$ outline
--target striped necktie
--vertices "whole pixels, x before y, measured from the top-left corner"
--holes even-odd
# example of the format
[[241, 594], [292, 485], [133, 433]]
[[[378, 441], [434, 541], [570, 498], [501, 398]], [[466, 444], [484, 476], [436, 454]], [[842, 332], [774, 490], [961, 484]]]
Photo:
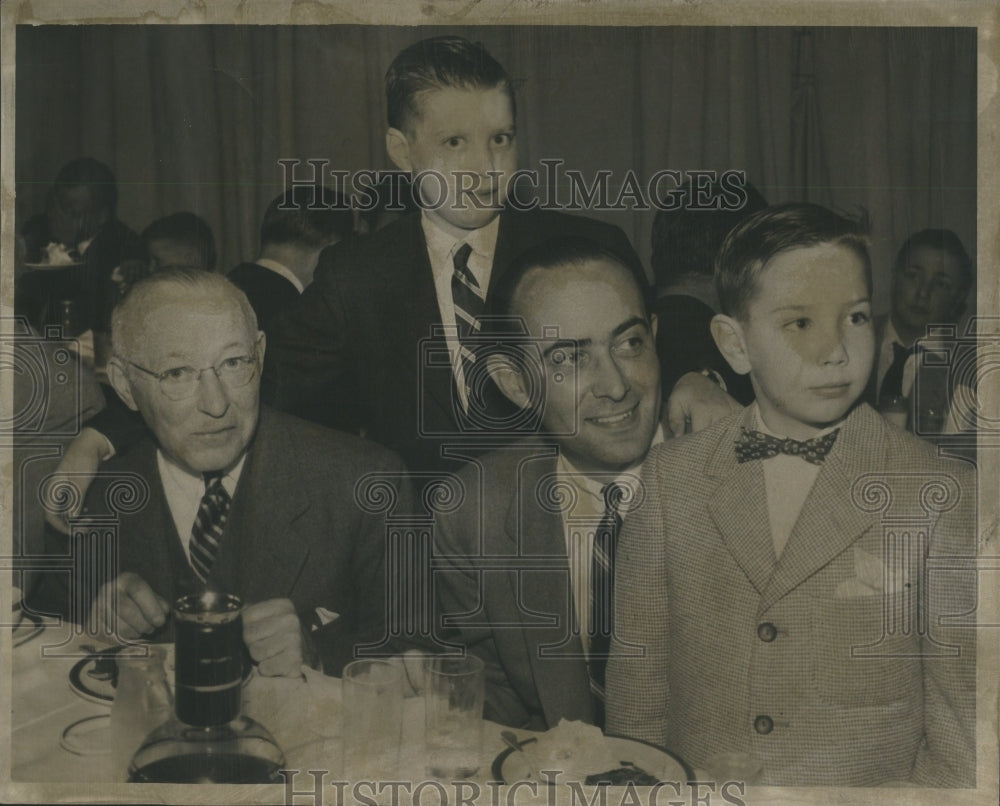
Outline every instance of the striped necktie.
[[230, 508], [231, 498], [222, 483], [222, 473], [205, 474], [205, 492], [201, 500], [192, 530], [189, 546], [190, 564], [202, 582], [206, 582], [211, 571], [219, 546]]
[[461, 245], [453, 256], [454, 271], [451, 286], [456, 323], [458, 328], [460, 358], [462, 373], [462, 382], [465, 394], [464, 401], [467, 410], [470, 397], [470, 383], [472, 368], [476, 359], [474, 346], [469, 339], [479, 331], [480, 325], [479, 320], [484, 310], [485, 294], [467, 265], [472, 249], [468, 243]]
[[589, 620], [588, 633], [590, 641], [588, 664], [591, 689], [598, 701], [598, 723], [603, 726], [603, 710], [605, 675], [613, 626], [612, 609], [615, 548], [622, 521], [619, 509], [626, 492], [625, 486], [612, 481], [602, 489], [605, 511], [595, 533], [592, 552]]

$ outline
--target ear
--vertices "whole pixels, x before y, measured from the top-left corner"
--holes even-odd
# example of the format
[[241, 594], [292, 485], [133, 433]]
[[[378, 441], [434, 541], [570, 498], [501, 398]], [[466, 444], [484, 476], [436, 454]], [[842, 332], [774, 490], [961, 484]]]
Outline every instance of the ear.
[[488, 355], [486, 359], [488, 372], [504, 396], [520, 408], [525, 409], [532, 405], [522, 367], [506, 355]]
[[718, 348], [735, 372], [742, 375], [749, 373], [751, 366], [746, 345], [742, 326], [738, 320], [726, 315], [718, 314], [711, 319], [710, 330]]
[[139, 410], [133, 395], [130, 382], [120, 361], [117, 357], [113, 357], [109, 362], [106, 369], [109, 381], [118, 395], [128, 408], [134, 411]]
[[266, 334], [262, 330], [258, 332], [259, 345], [257, 355], [258, 359], [258, 367], [262, 369], [266, 350]]
[[394, 165], [401, 170], [412, 173], [412, 163], [410, 155], [410, 145], [406, 136], [401, 130], [390, 127], [386, 133], [386, 148], [389, 156]]

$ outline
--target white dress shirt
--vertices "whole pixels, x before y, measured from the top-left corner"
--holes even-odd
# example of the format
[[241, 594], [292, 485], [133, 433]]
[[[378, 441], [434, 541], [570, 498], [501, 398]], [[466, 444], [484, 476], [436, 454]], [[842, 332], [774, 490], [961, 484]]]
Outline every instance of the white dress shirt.
[[[811, 463], [800, 457], [780, 453], [773, 457], [762, 460], [768, 511], [775, 557], [779, 559], [821, 468], [821, 465]], [[787, 437], [768, 428], [761, 418], [758, 405], [755, 401], [753, 408], [754, 427], [762, 432], [783, 440]], [[840, 428], [837, 424], [813, 435], [819, 437]]]
[[[190, 563], [190, 554], [189, 545], [193, 526], [206, 489], [203, 477], [190, 474], [166, 458], [161, 451], [157, 449], [157, 463], [166, 499], [186, 556]], [[231, 498], [234, 494], [246, 457], [245, 453], [234, 468], [222, 477], [222, 483]]]
[[439, 310], [458, 391], [463, 407], [467, 410], [468, 404], [459, 349], [458, 335], [451, 287], [454, 270], [453, 256], [463, 244], [468, 244], [472, 250], [468, 259], [468, 268], [485, 294], [489, 286], [499, 226], [499, 217], [480, 229], [467, 231], [464, 238], [458, 239], [438, 225], [431, 216], [424, 212], [421, 221], [433, 275]]
[[[628, 488], [633, 494], [625, 496], [618, 510], [623, 520], [638, 486], [641, 462], [617, 475], [594, 478], [577, 470], [570, 460], [561, 451], [557, 461], [557, 482], [569, 485], [576, 493], [573, 506], [562, 510], [562, 516], [574, 607], [585, 652], [589, 650], [589, 622], [591, 574], [594, 533], [605, 513], [605, 505], [602, 490], [608, 483], [615, 482]], [[658, 425], [650, 447], [664, 441], [663, 427]]]
[[279, 262], [269, 258], [257, 258], [254, 262], [258, 265], [270, 270], [292, 283], [300, 295], [304, 291], [304, 287], [300, 279], [286, 266]]

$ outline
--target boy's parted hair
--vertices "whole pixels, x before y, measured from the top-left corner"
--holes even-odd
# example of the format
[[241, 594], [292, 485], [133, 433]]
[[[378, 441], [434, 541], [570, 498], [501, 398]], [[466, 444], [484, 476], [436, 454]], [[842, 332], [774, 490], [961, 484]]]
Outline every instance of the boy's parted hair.
[[321, 248], [333, 242], [346, 240], [353, 235], [354, 219], [350, 204], [342, 194], [320, 185], [296, 185], [280, 194], [271, 201], [263, 217], [260, 233], [261, 247], [270, 244], [297, 244], [313, 249]]
[[406, 132], [420, 115], [418, 96], [423, 92], [448, 88], [463, 89], [485, 89], [502, 88], [508, 95], [516, 119], [516, 105], [512, 81], [504, 68], [492, 57], [481, 43], [474, 43], [459, 36], [440, 36], [422, 40], [401, 51], [392, 62], [385, 76], [388, 126]]
[[152, 242], [158, 240], [168, 240], [190, 246], [197, 250], [202, 259], [202, 268], [213, 272], [217, 261], [216, 245], [211, 228], [205, 220], [192, 212], [182, 211], [157, 219], [147, 226], [140, 236], [146, 250]]
[[961, 286], [956, 291], [956, 298], [963, 301], [974, 280], [974, 268], [971, 258], [960, 239], [952, 230], [927, 228], [911, 235], [904, 243], [897, 254], [893, 266], [893, 274], [898, 273], [906, 267], [913, 252], [921, 246], [941, 251], [953, 258], [958, 263], [961, 274]]
[[735, 227], [726, 237], [719, 251], [715, 266], [715, 282], [722, 312], [737, 319], [746, 320], [748, 305], [756, 290], [757, 281], [771, 259], [784, 251], [830, 243], [844, 246], [854, 251], [863, 262], [869, 292], [871, 288], [871, 262], [868, 250], [869, 220], [865, 212], [854, 219], [819, 205], [807, 203], [787, 203], [767, 208], [751, 216]]

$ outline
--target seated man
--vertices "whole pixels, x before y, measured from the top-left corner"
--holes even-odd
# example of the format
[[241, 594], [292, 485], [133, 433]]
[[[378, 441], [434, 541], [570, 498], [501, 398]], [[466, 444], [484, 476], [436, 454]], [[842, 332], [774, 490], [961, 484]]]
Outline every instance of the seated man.
[[[72, 300], [77, 304], [82, 332], [89, 329], [105, 334], [109, 331], [114, 289], [111, 277], [113, 270], [125, 260], [141, 257], [141, 246], [138, 236], [117, 218], [118, 191], [115, 176], [109, 167], [94, 159], [85, 157], [71, 161], [60, 169], [48, 194], [46, 213], [32, 217], [23, 228], [28, 262], [67, 263], [67, 268], [28, 272], [19, 277], [15, 292], [16, 312], [27, 317], [38, 330], [54, 321], [55, 305], [60, 300]], [[62, 254], [58, 260], [53, 250]]]
[[374, 445], [259, 407], [259, 384], [265, 341], [245, 296], [222, 276], [191, 269], [155, 273], [137, 283], [114, 313], [110, 381], [127, 406], [140, 412], [153, 436], [107, 464], [87, 497], [85, 512], [98, 516], [111, 505], [104, 491], [118, 479], [143, 479], [150, 493], [145, 505], [117, 514], [118, 576], [102, 582], [90, 614], [94, 626], [123, 638], [163, 637], [174, 599], [208, 587], [236, 594], [248, 604], [243, 613], [245, 643], [263, 675], [296, 675], [303, 660], [334, 674], [351, 658], [357, 642], [377, 641], [384, 636], [384, 578], [385, 533], [383, 520], [363, 513], [354, 500], [354, 483], [370, 471], [403, 472], [396, 456]]
[[[910, 236], [898, 252], [893, 267], [890, 312], [875, 319], [876, 359], [865, 398], [892, 420], [921, 436], [936, 436], [946, 430], [945, 422], [951, 408], [956, 355], [946, 355], [924, 362], [918, 352], [918, 339], [928, 335], [928, 327], [954, 325], [963, 313], [967, 297], [974, 283], [973, 262], [957, 235], [949, 230], [925, 229]], [[935, 352], [932, 337], [923, 346], [929, 352]]]
[[647, 314], [642, 277], [625, 260], [592, 242], [562, 239], [534, 248], [515, 261], [491, 296], [490, 313], [523, 321], [526, 334], [496, 335], [501, 351], [483, 357], [501, 391], [526, 415], [537, 419], [539, 437], [508, 445], [478, 458], [459, 475], [465, 490], [463, 505], [440, 519], [435, 528], [436, 555], [445, 568], [434, 576], [439, 605], [438, 627], [458, 627], [463, 642], [487, 665], [486, 718], [517, 727], [544, 730], [564, 718], [602, 724], [602, 688], [610, 634], [615, 532], [636, 492], [637, 468], [652, 443], [662, 439], [658, 418], [661, 396], [655, 344], [656, 320]]
[[350, 238], [353, 233], [353, 216], [349, 204], [342, 195], [322, 186], [307, 186], [299, 185], [286, 190], [271, 201], [263, 217], [260, 232], [260, 251], [255, 261], [236, 266], [227, 275], [247, 296], [257, 316], [259, 326], [267, 333], [275, 313], [295, 302], [306, 286], [311, 283], [319, 256], [323, 249]]

